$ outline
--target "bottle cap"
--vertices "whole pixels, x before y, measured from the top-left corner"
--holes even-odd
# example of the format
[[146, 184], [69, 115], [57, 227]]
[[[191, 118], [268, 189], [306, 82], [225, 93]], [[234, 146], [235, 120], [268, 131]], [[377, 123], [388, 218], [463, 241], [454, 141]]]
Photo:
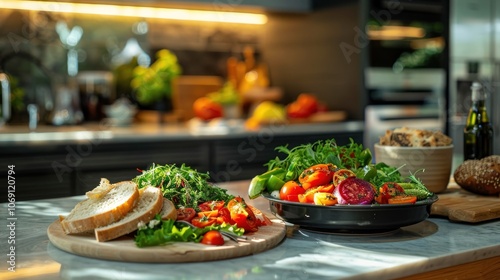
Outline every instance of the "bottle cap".
[[478, 82], [473, 82], [473, 84], [471, 86], [471, 90], [478, 90], [482, 88], [482, 85]]
[[477, 82], [473, 82], [472, 87], [471, 85], [472, 97], [472, 101], [478, 101], [484, 99], [484, 95], [482, 93], [482, 87], [481, 83]]

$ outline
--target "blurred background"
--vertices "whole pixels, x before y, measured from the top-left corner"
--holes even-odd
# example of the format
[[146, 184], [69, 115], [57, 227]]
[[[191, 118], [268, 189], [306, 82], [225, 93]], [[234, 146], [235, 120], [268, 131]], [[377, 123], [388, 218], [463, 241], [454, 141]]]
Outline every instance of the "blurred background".
[[[334, 136], [347, 143], [351, 137], [371, 148], [385, 130], [403, 126], [442, 130], [453, 138], [458, 162], [462, 151], [462, 132], [470, 103], [471, 81], [480, 81], [488, 91], [488, 106], [492, 123], [495, 125], [496, 140], [499, 130], [500, 4], [493, 0], [190, 0], [190, 1], [2, 1], [0, 5], [0, 72], [8, 77], [8, 85], [2, 80], [2, 92], [11, 92], [9, 98], [3, 93], [0, 119], [0, 155], [2, 164], [18, 163], [28, 174], [53, 182], [55, 196], [79, 194], [93, 184], [97, 175], [116, 174], [117, 179], [131, 176], [120, 171], [131, 166], [144, 168], [145, 163], [157, 158], [172, 162], [188, 162], [201, 169], [216, 173], [226, 168], [222, 163], [243, 156], [241, 150], [235, 151], [248, 134], [243, 134], [243, 138], [228, 142], [223, 136], [202, 151], [224, 155], [221, 151], [232, 153], [220, 158], [220, 167], [214, 162], [199, 163], [198, 154], [171, 155], [172, 149], [192, 152], [190, 147], [172, 148], [161, 157], [162, 144], [186, 132], [181, 128], [187, 126], [192, 135], [193, 124], [198, 129], [207, 128], [208, 122], [222, 114], [200, 116], [214, 108], [204, 103], [197, 113], [194, 103], [198, 99], [213, 93], [212, 100], [220, 100], [226, 119], [238, 120], [233, 124], [224, 123], [225, 131], [258, 131], [271, 121], [280, 121], [288, 126], [297, 126], [283, 136], [283, 142], [273, 139], [267, 150], [259, 150], [262, 160], [251, 160], [259, 168], [249, 168], [238, 176], [226, 176], [225, 180], [248, 179], [273, 155], [272, 145]], [[109, 142], [94, 146], [86, 162], [70, 165], [67, 157], [77, 150], [79, 144], [57, 132], [96, 131], [96, 125], [111, 119]], [[126, 167], [121, 153], [141, 146], [134, 140], [115, 143], [116, 135], [145, 135], [139, 143], [152, 148], [136, 152], [145, 157], [137, 162], [137, 155]], [[314, 97], [314, 116], [303, 112], [306, 97]], [[231, 116], [226, 105], [237, 103], [237, 111]], [[218, 130], [203, 130], [205, 134], [220, 134], [220, 122], [217, 125]], [[34, 162], [32, 157], [36, 155], [46, 159]], [[34, 139], [33, 132], [47, 132]], [[267, 102], [257, 114], [258, 105]], [[494, 148], [496, 154], [500, 153], [498, 144]], [[240, 160], [239, 163], [249, 164], [249, 160]], [[165, 129], [158, 129], [158, 121]], [[33, 189], [32, 183], [23, 183]]]

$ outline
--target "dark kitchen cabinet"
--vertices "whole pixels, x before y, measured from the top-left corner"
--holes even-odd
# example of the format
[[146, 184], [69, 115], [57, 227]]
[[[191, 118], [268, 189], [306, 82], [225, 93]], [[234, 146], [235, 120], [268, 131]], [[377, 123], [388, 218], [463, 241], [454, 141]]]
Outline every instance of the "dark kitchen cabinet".
[[[65, 142], [55, 141], [46, 141], [38, 143], [28, 142], [0, 144], [0, 161], [5, 179], [9, 165], [14, 165], [15, 177], [15, 201], [81, 195], [98, 185], [101, 178], [106, 178], [113, 182], [131, 179], [138, 175], [141, 169], [147, 169], [153, 164], [184, 164], [203, 173], [208, 172], [215, 183], [249, 179], [256, 175], [266, 171], [265, 163], [278, 155], [283, 156], [275, 151], [275, 147], [286, 145], [290, 148], [305, 143], [310, 143], [323, 139], [335, 139], [339, 145], [348, 144], [351, 138], [358, 143], [363, 142], [363, 132], [361, 122], [342, 125], [322, 125], [315, 127], [310, 125], [294, 127], [291, 131], [284, 127], [279, 131], [242, 132], [234, 135], [183, 136], [162, 134], [150, 136], [128, 136], [123, 138], [105, 139], [101, 141], [83, 140]], [[3, 191], [0, 198], [2, 202], [7, 201], [8, 191]]]

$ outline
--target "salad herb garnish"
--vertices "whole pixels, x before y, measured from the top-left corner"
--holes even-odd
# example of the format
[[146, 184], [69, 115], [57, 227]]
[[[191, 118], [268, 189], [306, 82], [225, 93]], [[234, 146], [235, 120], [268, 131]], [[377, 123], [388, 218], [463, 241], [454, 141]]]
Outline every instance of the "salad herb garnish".
[[227, 202], [235, 196], [227, 194], [227, 190], [218, 187], [210, 183], [208, 173], [201, 173], [183, 164], [181, 166], [171, 165], [161, 165], [153, 164], [150, 169], [142, 171], [143, 172], [132, 180], [135, 181], [140, 189], [149, 185], [161, 188], [164, 197], [172, 201], [177, 208], [182, 207], [190, 207], [199, 211], [198, 204], [207, 201], [213, 201], [222, 200]]

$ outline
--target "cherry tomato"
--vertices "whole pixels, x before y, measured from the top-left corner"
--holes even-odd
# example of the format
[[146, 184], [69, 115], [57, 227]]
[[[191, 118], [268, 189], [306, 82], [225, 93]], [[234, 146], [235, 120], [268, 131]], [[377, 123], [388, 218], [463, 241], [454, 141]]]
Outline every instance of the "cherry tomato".
[[225, 202], [223, 201], [208, 201], [200, 204], [197, 206], [199, 207], [201, 211], [205, 211], [218, 210], [225, 206]]
[[298, 196], [299, 194], [303, 194], [305, 191], [297, 182], [293, 181], [288, 181], [281, 187], [280, 192], [280, 199], [285, 200], [299, 202]]
[[399, 196], [395, 196], [388, 199], [388, 203], [391, 204], [413, 204], [417, 201], [417, 197], [416, 196], [398, 195]]
[[191, 221], [196, 214], [196, 211], [192, 208], [187, 208], [183, 207], [178, 209], [177, 210], [177, 220], [180, 220]]
[[204, 235], [201, 241], [202, 244], [211, 245], [215, 245], [219, 246], [224, 245], [225, 242], [222, 235], [219, 231], [213, 230], [211, 230], [204, 234]]
[[217, 221], [217, 218], [213, 217], [205, 217], [199, 218], [201, 217], [196, 217], [191, 220], [191, 222], [192, 224], [197, 227], [202, 228], [209, 226], [213, 224]]
[[306, 169], [301, 173], [299, 177], [299, 181], [304, 189], [306, 190], [312, 187], [316, 187], [322, 185], [326, 185], [331, 183], [333, 177], [335, 166], [332, 164], [317, 164]]
[[335, 186], [339, 185], [342, 181], [350, 177], [356, 177], [355, 173], [352, 171], [348, 169], [340, 169], [336, 171], [335, 171], [333, 175], [333, 183]]
[[251, 208], [247, 206], [244, 200], [240, 197], [235, 197], [228, 202], [227, 207], [230, 213], [231, 219], [235, 222], [238, 227], [245, 229], [245, 231], [253, 232], [258, 230], [258, 225], [257, 219]]
[[375, 197], [375, 201], [379, 203], [380, 204], [387, 204], [390, 198], [404, 194], [404, 189], [398, 184], [394, 182], [389, 182], [385, 183], [379, 188], [377, 196]]
[[195, 116], [203, 120], [211, 120], [213, 119], [222, 117], [223, 113], [223, 109], [221, 105], [215, 102], [209, 98], [207, 97], [203, 97], [196, 99], [194, 103], [193, 104], [193, 109]]

